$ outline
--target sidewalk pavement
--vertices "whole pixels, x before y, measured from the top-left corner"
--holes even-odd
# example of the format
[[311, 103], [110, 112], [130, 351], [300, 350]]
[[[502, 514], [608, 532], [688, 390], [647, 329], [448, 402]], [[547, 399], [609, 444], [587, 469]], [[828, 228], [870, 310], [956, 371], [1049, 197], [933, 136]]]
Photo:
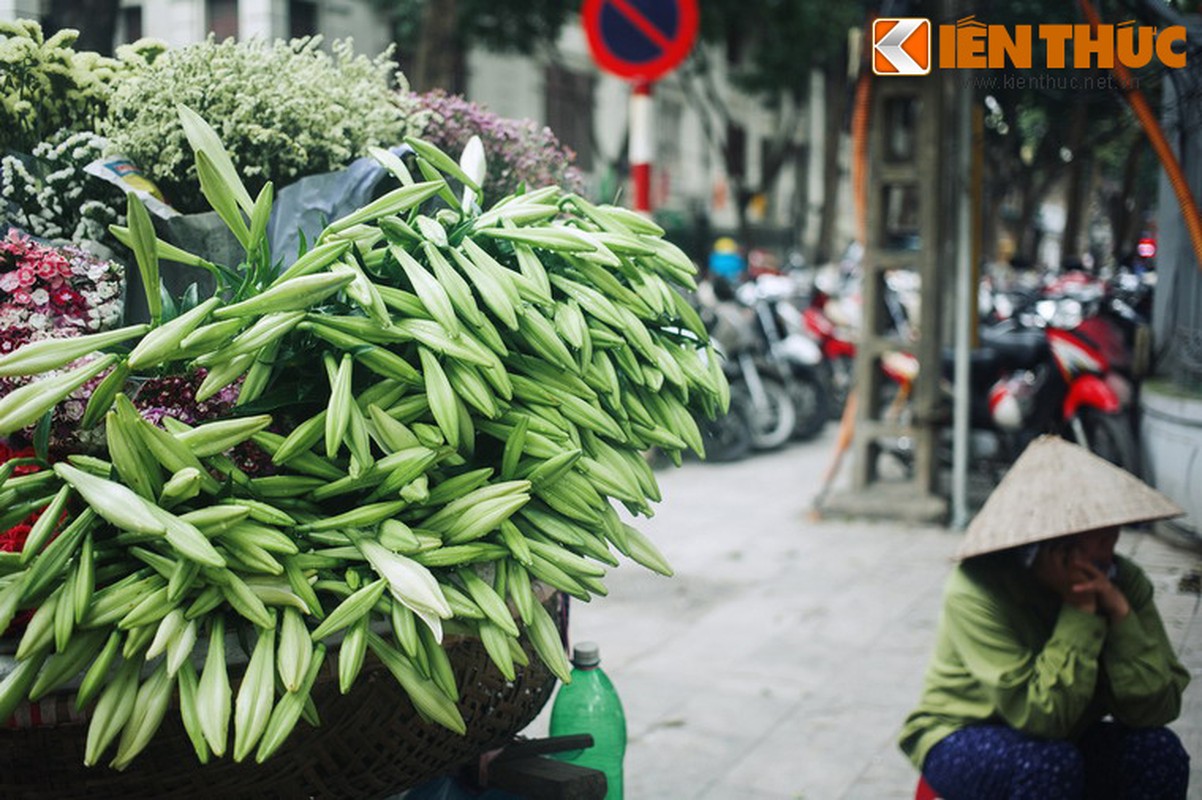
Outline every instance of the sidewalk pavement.
[[[571, 640], [599, 642], [604, 666], [625, 703], [629, 739], [625, 765], [626, 800], [907, 800], [913, 797], [917, 774], [895, 745], [897, 730], [917, 700], [938, 617], [942, 585], [960, 534], [940, 527], [851, 520], [812, 520], [808, 512], [833, 448], [833, 430], [817, 440], [729, 465], [690, 463], [658, 472], [664, 499], [653, 519], [635, 523], [660, 546], [677, 571], [671, 580], [626, 563], [608, 575], [609, 596], [571, 605]], [[1178, 591], [1183, 578], [1202, 569], [1202, 554], [1132, 530], [1123, 534], [1119, 548], [1143, 566], [1153, 581], [1166, 627], [1193, 679], [1180, 720], [1174, 725], [1192, 757], [1191, 798], [1202, 798], [1202, 616], [1198, 591]], [[550, 703], [525, 735], [546, 736]]]

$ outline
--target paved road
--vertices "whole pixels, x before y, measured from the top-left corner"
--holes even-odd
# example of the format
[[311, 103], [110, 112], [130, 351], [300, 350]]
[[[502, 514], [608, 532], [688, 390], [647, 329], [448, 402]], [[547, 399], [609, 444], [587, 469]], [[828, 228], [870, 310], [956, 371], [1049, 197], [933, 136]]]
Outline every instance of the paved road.
[[[678, 573], [670, 580], [625, 563], [607, 578], [610, 596], [572, 607], [571, 634], [574, 640], [594, 639], [601, 644], [603, 664], [622, 696], [628, 718], [627, 800], [880, 800], [912, 798], [916, 773], [894, 745], [895, 732], [917, 698], [923, 670], [933, 639], [941, 589], [959, 534], [946, 529], [864, 521], [813, 521], [807, 514], [833, 447], [832, 430], [819, 440], [731, 465], [688, 464], [659, 472], [664, 499], [655, 517], [638, 524], [666, 553]], [[1128, 532], [1119, 546], [1145, 566], [1155, 583], [1166, 624], [1194, 678], [1178, 728], [1193, 758], [1192, 798], [1202, 798], [1202, 622], [1198, 595], [1178, 592], [1180, 577], [1202, 567], [1202, 556], [1147, 535]], [[526, 734], [546, 735], [547, 709]]]

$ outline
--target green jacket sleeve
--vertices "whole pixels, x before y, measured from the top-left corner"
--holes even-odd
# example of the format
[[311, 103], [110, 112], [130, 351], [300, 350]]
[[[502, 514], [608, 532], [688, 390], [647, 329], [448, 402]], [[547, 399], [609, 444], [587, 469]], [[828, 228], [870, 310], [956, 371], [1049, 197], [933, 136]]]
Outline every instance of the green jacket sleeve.
[[1101, 618], [1067, 606], [1061, 608], [1050, 637], [1040, 646], [1024, 640], [1011, 620], [1014, 611], [996, 594], [976, 587], [976, 591], [959, 591], [948, 605], [948, 631], [964, 665], [978, 682], [1001, 718], [1013, 728], [1041, 738], [1067, 738], [1092, 701], [1099, 674], [1099, 655], [1104, 644], [1105, 623]]
[[1132, 610], [1128, 617], [1110, 628], [1102, 653], [1102, 661], [1107, 677], [1108, 709], [1119, 721], [1134, 727], [1153, 727], [1165, 725], [1177, 718], [1180, 712], [1182, 694], [1191, 677], [1176, 657], [1153, 599], [1153, 587], [1141, 570], [1129, 562], [1120, 562], [1120, 572], [1117, 582], [1127, 598]]

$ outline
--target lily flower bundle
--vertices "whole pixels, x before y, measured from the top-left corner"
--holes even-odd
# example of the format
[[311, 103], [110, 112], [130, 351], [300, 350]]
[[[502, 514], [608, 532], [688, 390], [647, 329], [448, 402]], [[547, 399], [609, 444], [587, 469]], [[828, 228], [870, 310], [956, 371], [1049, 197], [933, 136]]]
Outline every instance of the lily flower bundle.
[[[350, 692], [369, 652], [387, 667], [426, 719], [463, 732], [458, 690], [442, 641], [447, 634], [478, 637], [498, 670], [511, 680], [533, 651], [563, 681], [570, 677], [558, 631], [535, 591], [539, 582], [584, 601], [607, 592], [602, 578], [621, 554], [665, 576], [672, 570], [652, 542], [620, 516], [614, 504], [648, 516], [661, 494], [642, 452], [656, 446], [675, 458], [704, 448], [695, 417], [724, 413], [730, 394], [704, 328], [683, 293], [693, 287], [694, 265], [649, 220], [623, 209], [592, 204], [553, 185], [509, 196], [482, 210], [483, 148], [472, 140], [458, 161], [418, 138], [406, 140], [417, 156], [409, 163], [384, 150], [373, 152], [401, 186], [329, 226], [286, 268], [266, 246], [273, 186], [251, 198], [214, 131], [195, 113], [180, 107], [205, 196], [247, 253], [238, 267], [217, 265], [156, 238], [147, 211], [131, 196], [126, 227], [112, 229], [135, 253], [151, 321], [69, 339], [33, 341], [0, 358], [0, 376], [34, 376], [34, 380], [0, 398], [0, 437], [35, 424], [80, 387], [99, 377], [80, 424], [104, 432], [99, 454], [73, 454], [29, 475], [0, 467], [0, 508], [45, 508], [19, 551], [0, 559], [0, 630], [23, 609], [34, 612], [17, 645], [15, 666], [0, 683], [0, 720], [22, 702], [67, 687], [91, 713], [86, 762], [128, 766], [176, 706], [201, 762], [214, 756], [263, 761], [279, 749], [302, 716], [324, 660], [336, 658], [341, 691]], [[221, 414], [201, 420], [141, 413], [131, 396], [141, 383], [183, 376], [195, 385], [195, 402], [230, 394]], [[168, 299], [159, 290], [159, 259], [205, 268], [218, 279], [215, 297]], [[248, 662], [235, 691], [227, 664], [226, 633], [236, 631], [247, 644]]]

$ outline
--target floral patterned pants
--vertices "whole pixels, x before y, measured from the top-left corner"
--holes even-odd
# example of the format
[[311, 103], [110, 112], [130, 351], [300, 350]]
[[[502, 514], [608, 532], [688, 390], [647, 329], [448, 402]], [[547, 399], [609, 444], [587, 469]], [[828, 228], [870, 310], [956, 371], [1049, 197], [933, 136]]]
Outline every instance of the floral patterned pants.
[[1132, 729], [1115, 722], [1102, 722], [1092, 727], [1077, 741], [1036, 739], [1004, 725], [976, 725], [955, 732], [937, 744], [927, 755], [922, 770], [927, 781], [943, 800], [1069, 800], [1122, 798], [1126, 800], [1185, 800], [1189, 781], [1189, 757], [1176, 735], [1167, 728]]

